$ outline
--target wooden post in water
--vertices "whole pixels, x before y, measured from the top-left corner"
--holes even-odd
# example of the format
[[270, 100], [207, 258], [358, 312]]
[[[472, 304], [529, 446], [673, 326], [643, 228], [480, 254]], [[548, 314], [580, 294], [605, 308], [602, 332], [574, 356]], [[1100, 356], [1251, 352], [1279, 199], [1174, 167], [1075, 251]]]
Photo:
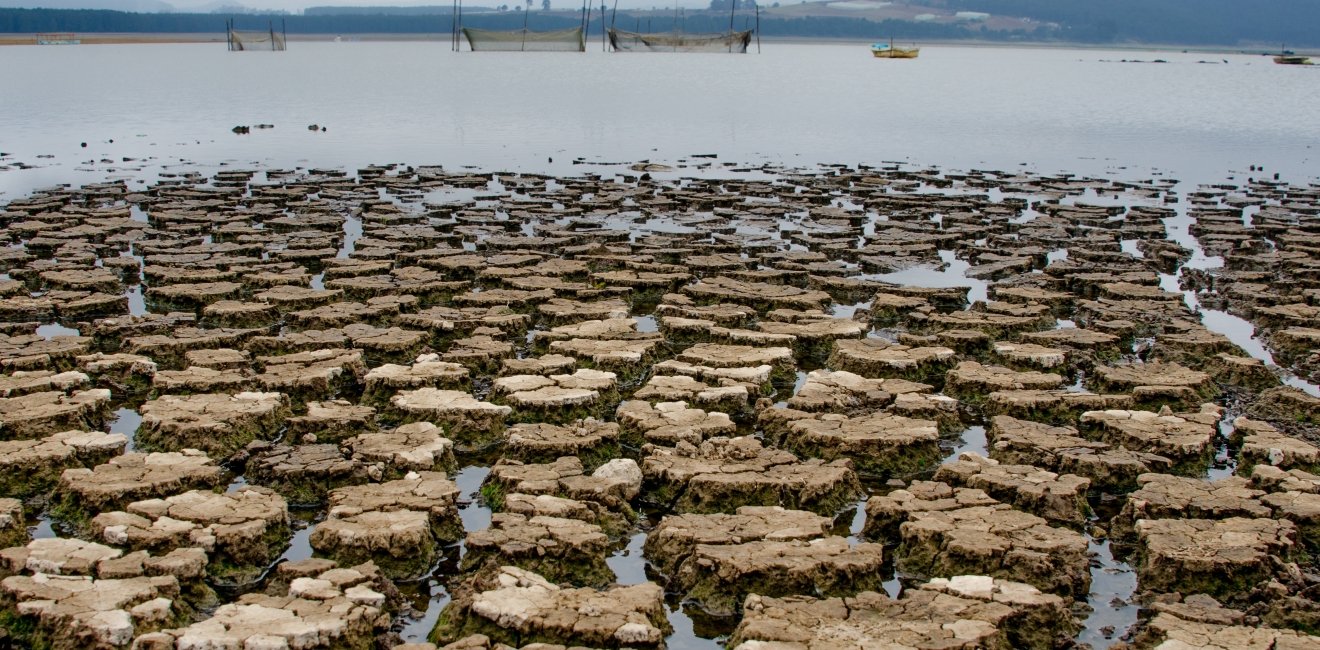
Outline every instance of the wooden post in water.
[[608, 52], [607, 41], [607, 29], [605, 21], [606, 6], [603, 0], [602, 1], [601, 19], [602, 39], [602, 52]]
[[614, 30], [617, 17], [617, 8], [618, 0], [615, 0], [613, 6], [610, 24], [610, 28]]
[[[736, 5], [738, 0], [730, 0], [731, 10], [730, 10], [729, 33], [730, 34], [729, 38], [732, 39], [732, 35], [734, 30], [734, 25]], [[732, 53], [733, 41], [729, 40], [729, 52]]]
[[456, 51], [457, 45], [457, 0], [451, 0], [451, 52]]
[[[462, 0], [457, 0], [458, 4], [458, 29], [461, 34], [462, 31]], [[461, 52], [461, 40], [456, 44], [457, 48], [457, 51]]]
[[268, 22], [268, 26], [270, 34], [271, 49], [274, 51], [276, 50], [276, 42], [274, 38], [273, 27], [273, 20]]
[[591, 14], [593, 8], [588, 0], [584, 0], [584, 9], [585, 7], [583, 22], [583, 38], [584, 52], [585, 50], [585, 43], [588, 41], [590, 24]]
[[282, 18], [282, 29], [283, 49], [287, 50], [287, 20]]
[[522, 32], [522, 41], [520, 47], [520, 51], [525, 51], [525, 44], [528, 31], [528, 22], [530, 11], [525, 7], [523, 8], [524, 20], [524, 26]]
[[760, 6], [759, 3], [756, 7], [756, 54], [760, 54]]

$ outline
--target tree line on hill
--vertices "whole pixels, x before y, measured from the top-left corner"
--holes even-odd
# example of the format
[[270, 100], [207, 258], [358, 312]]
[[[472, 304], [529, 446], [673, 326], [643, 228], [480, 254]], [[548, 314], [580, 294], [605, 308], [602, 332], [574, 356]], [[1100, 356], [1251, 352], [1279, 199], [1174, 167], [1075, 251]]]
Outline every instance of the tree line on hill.
[[[1034, 31], [986, 31], [980, 23], [940, 23], [825, 16], [785, 17], [762, 10], [759, 23], [761, 34], [768, 37], [839, 38], [859, 39], [1028, 41], [1093, 43], [1146, 43], [1229, 46], [1286, 43], [1291, 47], [1320, 47], [1320, 2], [1311, 0], [955, 0], [927, 0], [945, 10], [975, 11], [1032, 18], [1040, 23]], [[0, 9], [0, 33], [72, 32], [169, 33], [223, 33], [225, 17], [213, 14], [135, 13], [101, 10]], [[236, 30], [286, 29], [289, 34], [360, 34], [449, 33], [452, 19], [447, 6], [432, 6], [425, 13], [352, 11], [316, 12], [282, 17], [233, 15]], [[610, 11], [609, 16], [623, 29], [649, 31], [721, 32], [729, 28], [726, 11], [684, 10], [677, 19], [669, 12]], [[463, 25], [488, 29], [519, 29], [525, 24], [533, 30], [566, 29], [582, 22], [577, 11], [531, 11], [524, 19], [521, 1], [510, 3], [517, 11], [464, 10]], [[754, 26], [751, 13], [739, 11], [734, 24], [739, 30]], [[600, 7], [596, 7], [589, 33], [600, 34]]]
[[1055, 36], [1061, 40], [1090, 43], [1128, 42], [1203, 45], [1236, 45], [1244, 43], [1286, 43], [1302, 46], [1320, 46], [1320, 2], [1312, 0], [934, 0], [929, 3], [953, 11], [972, 11], [1027, 18], [1059, 25]]

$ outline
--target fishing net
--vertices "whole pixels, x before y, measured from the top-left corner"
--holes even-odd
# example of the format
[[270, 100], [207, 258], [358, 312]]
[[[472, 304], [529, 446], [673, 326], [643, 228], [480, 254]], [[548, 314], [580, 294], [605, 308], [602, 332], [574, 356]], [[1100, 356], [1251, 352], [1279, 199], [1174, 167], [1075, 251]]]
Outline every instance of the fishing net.
[[472, 51], [564, 51], [581, 52], [585, 51], [584, 31], [580, 28], [550, 31], [534, 31], [523, 29], [508, 31], [497, 31], [469, 28], [461, 29]]
[[728, 32], [719, 34], [691, 34], [671, 32], [663, 33], [638, 33], [615, 29], [608, 30], [610, 43], [616, 51], [665, 52], [719, 52], [746, 53], [753, 34], [753, 30]]
[[267, 31], [230, 31], [229, 36], [229, 50], [234, 51], [283, 51], [287, 49], [284, 34]]

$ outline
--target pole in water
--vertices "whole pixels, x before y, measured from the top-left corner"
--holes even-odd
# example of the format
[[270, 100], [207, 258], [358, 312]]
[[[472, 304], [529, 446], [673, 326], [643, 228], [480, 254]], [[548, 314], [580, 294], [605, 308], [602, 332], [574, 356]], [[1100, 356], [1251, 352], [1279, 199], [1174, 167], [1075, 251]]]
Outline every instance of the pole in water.
[[733, 42], [732, 37], [734, 29], [735, 12], [737, 3], [738, 0], [730, 0], [730, 7], [731, 5], [729, 24], [729, 52], [731, 53], [733, 49]]
[[520, 47], [520, 51], [525, 51], [525, 44], [528, 31], [528, 20], [530, 11], [526, 9], [523, 10], [524, 18], [524, 24], [522, 32], [522, 42]]
[[282, 18], [282, 38], [284, 49], [287, 49], [287, 24], [286, 20]]
[[758, 53], [759, 55], [761, 52], [761, 43], [759, 25], [759, 3], [756, 6], [756, 19], [755, 28], [757, 41]]

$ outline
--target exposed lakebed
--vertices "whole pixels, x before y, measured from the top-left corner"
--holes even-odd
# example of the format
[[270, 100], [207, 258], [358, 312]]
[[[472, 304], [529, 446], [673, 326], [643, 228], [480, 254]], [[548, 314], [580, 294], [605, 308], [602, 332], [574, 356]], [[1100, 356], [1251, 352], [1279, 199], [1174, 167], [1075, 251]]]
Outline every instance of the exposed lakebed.
[[12, 639], [35, 645], [165, 648], [208, 642], [356, 648], [430, 640], [467, 649], [547, 643], [593, 647], [745, 647], [854, 637], [858, 646], [1059, 647], [1206, 639], [1230, 648], [1240, 636], [1310, 644], [1320, 490], [1319, 335], [1320, 189], [1272, 181], [1192, 187], [1167, 179], [1110, 179], [890, 167], [728, 168], [724, 178], [685, 178], [681, 169], [645, 163], [573, 177], [385, 166], [355, 170], [268, 169], [166, 174], [144, 189], [117, 181], [37, 192], [4, 205], [0, 427], [5, 479], [4, 622]]

